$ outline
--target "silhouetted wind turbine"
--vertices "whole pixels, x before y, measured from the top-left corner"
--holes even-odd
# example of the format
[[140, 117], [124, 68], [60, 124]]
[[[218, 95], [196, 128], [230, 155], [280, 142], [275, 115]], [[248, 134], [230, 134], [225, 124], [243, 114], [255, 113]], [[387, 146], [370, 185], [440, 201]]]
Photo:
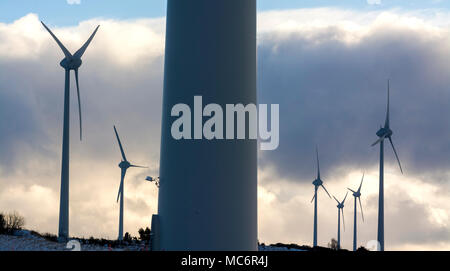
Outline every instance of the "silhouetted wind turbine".
[[322, 187], [328, 195], [331, 199], [331, 197], [326, 188], [324, 187], [323, 182], [320, 177], [320, 168], [318, 152], [318, 148], [316, 146], [317, 169], [317, 177], [312, 183], [314, 186], [314, 195], [311, 201], [311, 202], [314, 201], [314, 224], [313, 243], [313, 247], [317, 247], [317, 192], [319, 187]]
[[120, 149], [122, 157], [122, 161], [118, 165], [121, 169], [121, 178], [120, 185], [117, 198], [117, 203], [119, 200], [119, 196], [120, 198], [120, 204], [119, 225], [119, 229], [118, 240], [123, 240], [123, 216], [124, 194], [124, 180], [126, 173], [127, 169], [131, 167], [143, 168], [147, 168], [148, 167], [139, 166], [130, 164], [125, 155], [119, 136], [115, 126], [114, 125], [114, 129], [115, 133]]
[[99, 25], [82, 47], [72, 55], [52, 32], [41, 20], [42, 24], [54, 39], [64, 53], [65, 57], [59, 64], [65, 69], [65, 82], [64, 105], [63, 135], [62, 158], [61, 183], [60, 205], [58, 237], [60, 241], [64, 241], [68, 239], [69, 233], [69, 147], [70, 107], [70, 70], [75, 70], [75, 75], [77, 90], [79, 111], [80, 131], [80, 141], [82, 137], [82, 125], [81, 110], [80, 95], [78, 77], [78, 68], [81, 66], [82, 62], [81, 58], [98, 30]]
[[379, 187], [379, 197], [378, 220], [378, 232], [377, 239], [379, 243], [379, 250], [384, 252], [384, 139], [388, 138], [392, 147], [402, 174], [403, 172], [400, 161], [393, 143], [392, 138], [393, 132], [390, 128], [390, 117], [389, 111], [390, 103], [389, 105], [390, 87], [390, 82], [388, 79], [387, 111], [385, 123], [384, 127], [380, 127], [376, 134], [379, 138], [376, 142], [371, 145], [374, 146], [379, 143], [380, 145], [380, 164]]
[[357, 247], [357, 204], [356, 202], [358, 198], [361, 210], [361, 213], [363, 221], [364, 221], [363, 211], [360, 197], [361, 195], [360, 190], [361, 192], [362, 183], [363, 185], [364, 173], [359, 187], [357, 191], [351, 190], [353, 189], [348, 188], [352, 193], [353, 191], [354, 201], [354, 226], [353, 245], [353, 251], [356, 251]]
[[333, 197], [336, 201], [339, 204], [337, 205], [338, 211], [338, 224], [337, 241], [337, 248], [339, 249], [341, 248], [340, 235], [340, 215], [342, 211], [342, 218], [344, 230], [345, 232], [345, 225], [344, 214], [343, 210], [345, 201], [348, 194], [348, 190], [344, 198], [341, 203], [336, 197], [333, 196]]

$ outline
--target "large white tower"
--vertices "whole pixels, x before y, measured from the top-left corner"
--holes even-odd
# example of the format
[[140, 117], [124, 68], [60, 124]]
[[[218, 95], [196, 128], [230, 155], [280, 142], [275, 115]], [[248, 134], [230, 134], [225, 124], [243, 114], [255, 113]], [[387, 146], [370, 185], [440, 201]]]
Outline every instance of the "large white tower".
[[255, 139], [216, 140], [199, 139], [185, 140], [175, 140], [171, 134], [171, 125], [176, 118], [171, 116], [172, 107], [176, 104], [183, 103], [189, 105], [194, 114], [194, 96], [202, 96], [203, 104], [215, 103], [221, 105], [225, 111], [226, 104], [256, 104], [256, 0], [192, 0], [188, 1], [168, 0], [165, 57], [165, 64], [160, 171], [160, 185], [158, 211], [159, 230], [158, 235], [160, 250], [257, 250], [257, 143]]

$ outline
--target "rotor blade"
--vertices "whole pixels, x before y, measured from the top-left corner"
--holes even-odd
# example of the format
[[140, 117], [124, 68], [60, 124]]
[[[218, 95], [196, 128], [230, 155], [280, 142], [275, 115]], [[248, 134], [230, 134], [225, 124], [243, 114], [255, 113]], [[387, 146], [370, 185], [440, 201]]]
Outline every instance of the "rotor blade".
[[85, 43], [74, 55], [74, 57], [81, 58], [95, 35], [97, 31], [100, 26], [101, 25], [98, 25], [87, 41]]
[[314, 195], [311, 201], [311, 203], [314, 201], [315, 195]]
[[114, 125], [114, 129], [118, 142], [121, 152], [123, 160], [126, 161], [127, 161], [122, 145], [117, 131], [115, 126]]
[[338, 204], [340, 204], [340, 203], [334, 195], [333, 196], [333, 197]]
[[130, 167], [143, 168], [149, 168], [144, 166], [131, 165], [130, 166]]
[[321, 187], [323, 188], [330, 198], [331, 198], [331, 196], [328, 192], [324, 185], [322, 183]]
[[342, 212], [343, 224], [344, 232], [345, 230], [345, 222], [343, 208], [341, 210]]
[[349, 190], [354, 193], [355, 193], [357, 192], [349, 188], [346, 188]]
[[120, 184], [117, 198], [117, 203], [119, 200], [119, 198], [123, 188], [124, 182], [124, 178], [126, 173], [126, 169], [122, 168], [121, 171], [121, 180]]
[[348, 190], [342, 202], [343, 205], [347, 197], [348, 193]]
[[364, 219], [363, 210], [360, 197], [358, 197], [359, 203], [360, 204], [362, 219], [364, 223]]
[[376, 142], [375, 142], [371, 145], [372, 147], [376, 145], [382, 141], [384, 140], [385, 136], [380, 137]]
[[363, 173], [362, 179], [360, 185], [358, 189], [358, 192], [360, 192], [363, 182], [364, 178], [364, 174], [366, 173]]
[[403, 174], [403, 172], [401, 164], [395, 148], [391, 137], [389, 137], [389, 140], [393, 149], [395, 155], [397, 160], [402, 174]]
[[45, 24], [41, 21], [42, 24], [54, 39], [59, 46], [63, 52], [65, 56], [65, 57], [69, 58], [73, 57], [72, 56], [68, 50], [66, 48], [53, 33]]
[[319, 157], [318, 152], [318, 148], [316, 145], [316, 151], [317, 167], [318, 172], [317, 174], [319, 180], [320, 178], [320, 168]]
[[389, 120], [389, 110], [390, 106], [389, 102], [390, 103], [389, 99], [390, 93], [390, 81], [388, 78], [388, 89], [387, 106], [387, 110], [385, 124], [385, 128], [389, 128], [390, 121]]
[[79, 109], [79, 113], [80, 129], [80, 142], [82, 139], [82, 123], [81, 110], [80, 93], [79, 88], [78, 73], [78, 69], [75, 69], [75, 74], [77, 90], [78, 101]]

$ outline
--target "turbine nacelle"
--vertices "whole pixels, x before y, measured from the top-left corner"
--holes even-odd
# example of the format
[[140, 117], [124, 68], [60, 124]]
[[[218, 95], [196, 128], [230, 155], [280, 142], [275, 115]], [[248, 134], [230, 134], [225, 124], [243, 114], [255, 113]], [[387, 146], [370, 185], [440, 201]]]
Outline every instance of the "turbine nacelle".
[[355, 192], [353, 192], [353, 196], [357, 198], [359, 198], [361, 195], [361, 193], [357, 191]]
[[127, 169], [132, 165], [127, 161], [121, 161], [118, 166], [122, 169]]
[[316, 179], [311, 183], [315, 186], [318, 187], [322, 185], [323, 183], [324, 182], [320, 179]]
[[73, 57], [69, 58], [65, 57], [60, 63], [60, 67], [61, 66], [65, 69], [71, 70], [75, 70], [79, 68], [81, 66], [82, 62], [83, 61], [79, 58], [77, 58]]
[[384, 137], [382, 138], [387, 138], [392, 136], [393, 135], [393, 131], [389, 128], [387, 127], [383, 127], [379, 129], [376, 133], [377, 136], [381, 138]]

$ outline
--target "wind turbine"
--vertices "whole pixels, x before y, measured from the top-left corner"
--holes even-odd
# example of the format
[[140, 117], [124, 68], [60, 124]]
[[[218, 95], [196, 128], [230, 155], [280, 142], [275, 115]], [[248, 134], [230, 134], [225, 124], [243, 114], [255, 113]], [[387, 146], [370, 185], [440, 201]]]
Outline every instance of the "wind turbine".
[[385, 123], [384, 127], [380, 127], [376, 134], [379, 138], [372, 146], [380, 144], [380, 164], [379, 187], [379, 193], [378, 224], [378, 233], [377, 238], [379, 245], [379, 250], [384, 252], [384, 139], [388, 137], [393, 150], [402, 174], [403, 172], [401, 164], [392, 140], [393, 131], [390, 128], [389, 110], [390, 104], [389, 105], [390, 87], [390, 82], [388, 79], [387, 111]]
[[69, 233], [69, 147], [70, 107], [70, 70], [75, 70], [75, 75], [77, 90], [80, 127], [80, 142], [82, 138], [82, 125], [81, 110], [80, 95], [78, 77], [78, 70], [82, 63], [81, 58], [98, 30], [99, 25], [82, 47], [72, 55], [46, 25], [41, 21], [42, 24], [59, 46], [66, 57], [59, 63], [65, 70], [65, 81], [64, 104], [63, 134], [62, 155], [61, 185], [60, 200], [59, 226], [58, 237], [59, 241], [64, 241], [68, 239]]
[[321, 187], [322, 187], [328, 195], [331, 199], [331, 197], [326, 188], [324, 187], [323, 182], [320, 177], [320, 168], [318, 152], [318, 148], [316, 147], [317, 168], [317, 177], [312, 183], [314, 186], [314, 195], [311, 201], [311, 202], [314, 201], [314, 226], [313, 243], [313, 247], [317, 247], [317, 192], [320, 186]]
[[119, 136], [115, 126], [114, 125], [114, 129], [115, 133], [120, 149], [122, 157], [122, 161], [118, 165], [121, 169], [121, 178], [120, 185], [117, 198], [117, 203], [119, 200], [119, 196], [120, 198], [120, 204], [119, 225], [119, 232], [118, 239], [119, 241], [123, 240], [123, 215], [124, 193], [124, 180], [127, 169], [131, 167], [143, 168], [147, 168], [146, 167], [134, 165], [130, 164], [125, 155]]
[[342, 211], [342, 218], [344, 230], [345, 232], [345, 224], [343, 208], [344, 208], [344, 204], [348, 194], [348, 190], [344, 198], [341, 203], [336, 197], [333, 196], [333, 197], [336, 201], [339, 204], [337, 205], [338, 211], [338, 224], [337, 241], [337, 248], [339, 249], [341, 248], [340, 243], [341, 243], [340, 240], [340, 215]]
[[159, 184], [160, 180], [159, 177], [154, 178], [156, 177], [147, 176], [145, 180], [150, 182], [154, 182], [157, 188], [158, 187], [159, 189]]
[[356, 251], [357, 247], [357, 202], [356, 204], [358, 198], [359, 202], [361, 210], [361, 214], [363, 222], [364, 222], [363, 209], [362, 210], [361, 198], [360, 200], [361, 193], [360, 193], [363, 182], [364, 176], [364, 172], [362, 178], [362, 179], [359, 187], [357, 191], [355, 191], [349, 188], [347, 189], [349, 190], [353, 193], [354, 199], [354, 226], [353, 245], [353, 251]]

